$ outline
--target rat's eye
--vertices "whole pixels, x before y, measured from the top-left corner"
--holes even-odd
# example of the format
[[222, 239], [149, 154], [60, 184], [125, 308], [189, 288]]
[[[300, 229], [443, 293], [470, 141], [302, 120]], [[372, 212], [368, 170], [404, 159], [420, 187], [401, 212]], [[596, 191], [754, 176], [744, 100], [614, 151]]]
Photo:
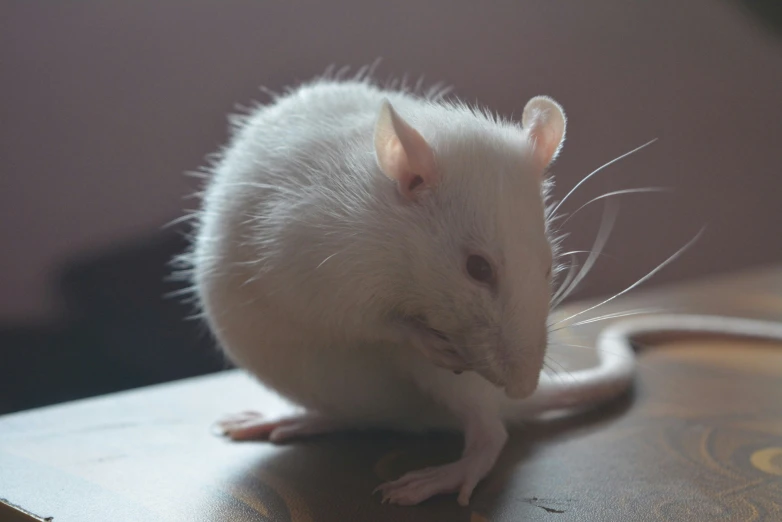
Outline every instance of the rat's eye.
[[471, 255], [467, 258], [466, 267], [469, 276], [478, 282], [487, 284], [492, 282], [494, 278], [494, 273], [491, 264], [483, 257], [479, 255]]

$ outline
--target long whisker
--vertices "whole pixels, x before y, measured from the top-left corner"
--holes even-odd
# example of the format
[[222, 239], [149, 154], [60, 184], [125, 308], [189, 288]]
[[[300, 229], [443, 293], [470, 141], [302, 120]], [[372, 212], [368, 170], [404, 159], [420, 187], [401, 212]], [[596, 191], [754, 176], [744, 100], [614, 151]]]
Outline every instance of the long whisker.
[[657, 141], [658, 137], [620, 156], [610, 161], [599, 167], [586, 176], [573, 187], [566, 195], [554, 208], [550, 213], [552, 215], [556, 214], [558, 210], [562, 205], [582, 184], [602, 170], [628, 156], [648, 146]]
[[553, 326], [577, 317], [597, 308], [623, 295], [647, 281], [668, 265], [677, 259], [701, 237], [706, 229], [704, 226], [692, 239], [668, 258], [644, 276], [628, 287], [611, 297], [599, 303], [572, 315], [554, 324]]
[[574, 327], [602, 321], [636, 315], [641, 315], [661, 312], [663, 308], [651, 308], [647, 309], [640, 309], [608, 314], [583, 320], [566, 325], [566, 327]]
[[550, 363], [556, 364], [562, 371], [555, 370], [549, 366], [550, 369], [557, 375], [562, 375], [563, 373], [569, 376], [573, 382], [577, 382], [577, 380], [572, 374], [572, 372], [568, 371], [560, 362], [556, 361], [548, 354], [545, 359]]
[[581, 269], [570, 284], [557, 298], [553, 305], [556, 306], [570, 295], [577, 286], [590, 271], [604, 247], [609, 237], [616, 219], [617, 210], [610, 200], [606, 205], [598, 232], [590, 254]]
[[599, 348], [595, 346], [590, 346], [573, 344], [565, 343], [555, 343], [551, 346], [554, 346], [580, 348], [591, 350], [598, 352], [602, 352], [617, 356], [625, 356], [629, 359], [634, 359], [636, 358], [632, 355], [621, 354], [613, 351], [608, 351], [602, 348]]
[[[625, 355], [600, 347], [596, 345], [590, 346], [574, 344], [561, 344], [561, 346], [569, 346], [577, 348], [582, 348], [594, 350], [600, 352], [617, 356]], [[629, 341], [633, 347], [633, 352], [649, 349], [657, 345], [657, 343], [651, 342], [642, 342], [638, 339], [632, 338]], [[660, 372], [659, 368], [656, 369], [651, 365], [646, 364], [643, 359], [633, 355], [635, 359], [635, 363], [639, 368], [643, 368], [645, 371]], [[596, 339], [592, 336], [590, 336], [585, 340], [593, 341]]]
[[[594, 251], [590, 250], [576, 250], [572, 251], [566, 252], [559, 254], [559, 257], [570, 256], [570, 255], [579, 254], [590, 254]], [[608, 254], [604, 252], [601, 252], [597, 255], [608, 257], [614, 259], [616, 259], [616, 257]]]
[[600, 316], [579, 321], [574, 323], [563, 325], [559, 328], [550, 331], [550, 332], [557, 331], [561, 329], [580, 326], [602, 321], [637, 315], [650, 314], [665, 311], [670, 311], [669, 309], [657, 308], [650, 308], [646, 309], [639, 309], [607, 314]]
[[[650, 307], [646, 308], [637, 308], [629, 310], [623, 310], [616, 312], [611, 312], [601, 316], [590, 317], [583, 320], [584, 321], [590, 321], [593, 319], [611, 318], [619, 314], [634, 313], [640, 314], [643, 313], [652, 313], [654, 312], [668, 310], [663, 308], [653, 308]], [[552, 325], [559, 324], [565, 321], [567, 319], [563, 319], [553, 323], [549, 323]], [[574, 323], [564, 326], [576, 326], [580, 323]]]
[[[588, 349], [597, 352], [605, 353], [617, 357], [623, 357], [630, 360], [633, 360], [634, 364], [645, 371], [660, 374], [660, 369], [647, 364], [643, 360], [638, 358], [635, 354], [629, 354], [619, 353], [615, 351], [595, 346], [589, 346], [573, 344], [557, 344], [558, 346]], [[634, 340], [633, 344], [637, 344]]]
[[543, 367], [548, 370], [548, 374], [553, 377], [556, 377], [563, 386], [567, 385], [561, 372], [556, 370], [544, 361], [543, 363]]
[[624, 189], [606, 193], [596, 197], [588, 201], [566, 217], [559, 226], [563, 226], [580, 211], [589, 205], [597, 201], [610, 197], [627, 194], [661, 192], [670, 192], [671, 188], [661, 187], [644, 187], [646, 188]]
[[569, 267], [565, 278], [556, 291], [552, 297], [552, 308], [556, 306], [559, 302], [558, 299], [560, 294], [567, 288], [569, 284], [572, 280], [575, 275], [578, 268], [578, 261], [574, 254], [571, 254], [571, 263]]

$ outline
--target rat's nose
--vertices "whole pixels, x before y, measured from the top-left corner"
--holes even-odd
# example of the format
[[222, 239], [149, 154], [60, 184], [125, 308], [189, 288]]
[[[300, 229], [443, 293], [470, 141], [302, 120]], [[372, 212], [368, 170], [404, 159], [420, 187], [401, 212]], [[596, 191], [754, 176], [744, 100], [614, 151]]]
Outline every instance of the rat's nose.
[[514, 399], [522, 399], [527, 397], [533, 393], [538, 385], [540, 375], [540, 371], [537, 366], [530, 360], [513, 366], [509, 369], [505, 383], [505, 392], [508, 397]]
[[539, 372], [536, 377], [531, 379], [514, 379], [507, 383], [505, 387], [505, 392], [508, 397], [512, 399], [523, 399], [531, 395], [537, 387], [539, 379]]
[[523, 350], [508, 365], [504, 376], [505, 392], [508, 397], [514, 399], [522, 399], [532, 395], [538, 385], [545, 355], [546, 347], [545, 336], [543, 341], [530, 346], [530, 348]]

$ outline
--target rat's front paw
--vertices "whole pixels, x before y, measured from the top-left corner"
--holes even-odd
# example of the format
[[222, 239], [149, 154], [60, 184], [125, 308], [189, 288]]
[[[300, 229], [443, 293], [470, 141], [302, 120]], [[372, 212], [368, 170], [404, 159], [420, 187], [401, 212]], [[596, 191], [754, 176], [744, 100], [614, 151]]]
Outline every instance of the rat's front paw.
[[326, 433], [341, 430], [343, 425], [327, 417], [312, 413], [305, 413], [273, 420], [267, 419], [259, 412], [247, 411], [225, 417], [215, 424], [221, 435], [227, 436], [236, 441], [259, 439], [274, 442], [282, 442], [292, 438]]
[[234, 440], [243, 440], [259, 438], [266, 438], [272, 428], [268, 422], [261, 413], [253, 411], [245, 411], [238, 413], [227, 415], [218, 420], [213, 426], [213, 432], [218, 435], [229, 437]]
[[494, 465], [507, 439], [507, 432], [499, 418], [477, 416], [469, 417], [465, 433], [465, 450], [461, 459], [453, 463], [412, 472], [406, 474], [399, 479], [381, 485], [375, 491], [382, 491], [383, 501], [403, 505], [412, 505], [417, 504], [435, 495], [458, 491], [458, 503], [463, 506], [467, 506], [473, 491], [477, 484], [487, 475]]
[[428, 468], [407, 473], [399, 479], [382, 484], [374, 492], [381, 491], [383, 502], [402, 505], [415, 505], [435, 495], [459, 491], [458, 502], [461, 506], [467, 506], [472, 492], [485, 473], [480, 466], [470, 459], [462, 459], [455, 462], [441, 466]]

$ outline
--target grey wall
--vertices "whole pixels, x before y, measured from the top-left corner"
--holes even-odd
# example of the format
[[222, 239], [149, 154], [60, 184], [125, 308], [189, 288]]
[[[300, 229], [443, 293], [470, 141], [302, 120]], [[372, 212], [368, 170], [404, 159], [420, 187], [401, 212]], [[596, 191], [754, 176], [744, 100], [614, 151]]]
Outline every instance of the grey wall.
[[[260, 98], [259, 84], [275, 89], [321, 72], [330, 63], [361, 65], [383, 56], [382, 75], [408, 73], [454, 84], [459, 95], [517, 116], [530, 95], [550, 93], [563, 104], [570, 118], [568, 141], [555, 170], [560, 196], [590, 170], [653, 137], [661, 138], [656, 145], [608, 170], [571, 200], [570, 210], [601, 192], [635, 186], [673, 186], [676, 194], [632, 196], [624, 200], [617, 229], [608, 247], [610, 254], [595, 271], [582, 295], [614, 291], [631, 282], [686, 242], [705, 222], [711, 226], [702, 242], [655, 281], [663, 282], [782, 260], [781, 222], [782, 52], [781, 42], [727, 1], [705, 0], [638, 2], [625, 0], [480, 2], [459, 0], [421, 2], [221, 1], [86, 0], [79, 2], [3, 2], [0, 8], [0, 246], [0, 319], [30, 319], [53, 310], [46, 281], [52, 268], [66, 257], [156, 229], [193, 203], [182, 198], [196, 187], [182, 172], [196, 168], [225, 138], [225, 115], [234, 105]], [[599, 205], [572, 223], [571, 248], [588, 248], [599, 219]]]

